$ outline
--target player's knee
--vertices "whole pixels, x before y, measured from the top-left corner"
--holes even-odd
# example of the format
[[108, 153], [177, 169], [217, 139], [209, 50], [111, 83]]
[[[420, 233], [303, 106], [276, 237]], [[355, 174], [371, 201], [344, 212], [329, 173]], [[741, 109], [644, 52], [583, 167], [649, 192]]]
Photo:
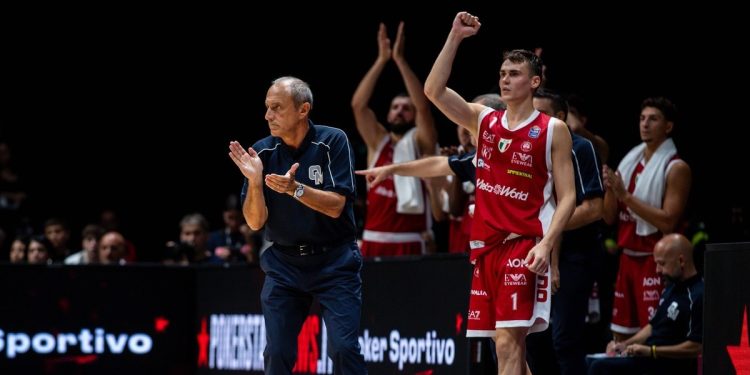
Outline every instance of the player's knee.
[[517, 335], [511, 334], [509, 331], [504, 333], [498, 334], [495, 341], [496, 351], [498, 358], [503, 358], [516, 357], [521, 353], [522, 349], [525, 345], [525, 335], [519, 339]]

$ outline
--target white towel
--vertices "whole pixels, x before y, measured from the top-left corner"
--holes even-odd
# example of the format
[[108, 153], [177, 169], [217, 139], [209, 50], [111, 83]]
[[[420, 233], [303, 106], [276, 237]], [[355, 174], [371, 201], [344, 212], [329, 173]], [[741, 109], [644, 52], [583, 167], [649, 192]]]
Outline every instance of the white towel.
[[[393, 175], [395, 189], [397, 197], [397, 212], [407, 214], [424, 214], [425, 206], [421, 180], [416, 177]], [[416, 140], [416, 128], [412, 128], [398, 141], [394, 147], [393, 156], [393, 164], [410, 161], [417, 159], [418, 155]]]
[[[667, 138], [658, 148], [646, 164], [636, 183], [633, 195], [654, 207], [661, 207], [665, 191], [667, 167], [670, 161], [677, 152], [676, 146], [671, 138]], [[618, 167], [620, 173], [626, 188], [630, 185], [630, 179], [637, 164], [641, 162], [646, 145], [642, 143], [631, 150], [622, 160]], [[655, 233], [658, 229], [628, 209], [636, 221], [636, 235], [645, 236]]]

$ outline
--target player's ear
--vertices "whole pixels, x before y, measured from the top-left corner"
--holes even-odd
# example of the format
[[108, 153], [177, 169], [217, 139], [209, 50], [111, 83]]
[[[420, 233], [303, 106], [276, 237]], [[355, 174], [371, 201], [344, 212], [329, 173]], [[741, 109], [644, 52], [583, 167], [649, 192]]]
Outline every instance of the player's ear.
[[536, 76], [536, 75], [531, 77], [531, 85], [533, 89], [536, 89], [540, 87], [542, 81], [540, 76]]
[[298, 112], [300, 116], [300, 118], [303, 118], [308, 116], [311, 109], [311, 104], [308, 102], [306, 102], [299, 106]]

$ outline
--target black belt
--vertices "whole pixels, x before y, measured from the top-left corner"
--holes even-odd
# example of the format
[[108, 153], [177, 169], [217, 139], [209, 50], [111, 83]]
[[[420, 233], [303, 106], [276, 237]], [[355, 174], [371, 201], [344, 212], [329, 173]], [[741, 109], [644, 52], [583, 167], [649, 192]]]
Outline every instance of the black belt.
[[281, 252], [287, 255], [294, 256], [306, 256], [326, 253], [341, 246], [333, 246], [313, 245], [309, 244], [305, 245], [283, 245], [276, 243], [273, 246]]

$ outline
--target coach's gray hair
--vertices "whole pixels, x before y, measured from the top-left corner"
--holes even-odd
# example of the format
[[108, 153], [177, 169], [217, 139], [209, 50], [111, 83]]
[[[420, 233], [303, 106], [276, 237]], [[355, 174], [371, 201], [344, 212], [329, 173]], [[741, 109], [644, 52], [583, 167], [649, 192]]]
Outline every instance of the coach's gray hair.
[[313, 94], [308, 84], [300, 79], [292, 76], [284, 76], [273, 80], [272, 85], [285, 84], [287, 87], [291, 95], [296, 108], [306, 102], [310, 103], [311, 110], [313, 106]]

